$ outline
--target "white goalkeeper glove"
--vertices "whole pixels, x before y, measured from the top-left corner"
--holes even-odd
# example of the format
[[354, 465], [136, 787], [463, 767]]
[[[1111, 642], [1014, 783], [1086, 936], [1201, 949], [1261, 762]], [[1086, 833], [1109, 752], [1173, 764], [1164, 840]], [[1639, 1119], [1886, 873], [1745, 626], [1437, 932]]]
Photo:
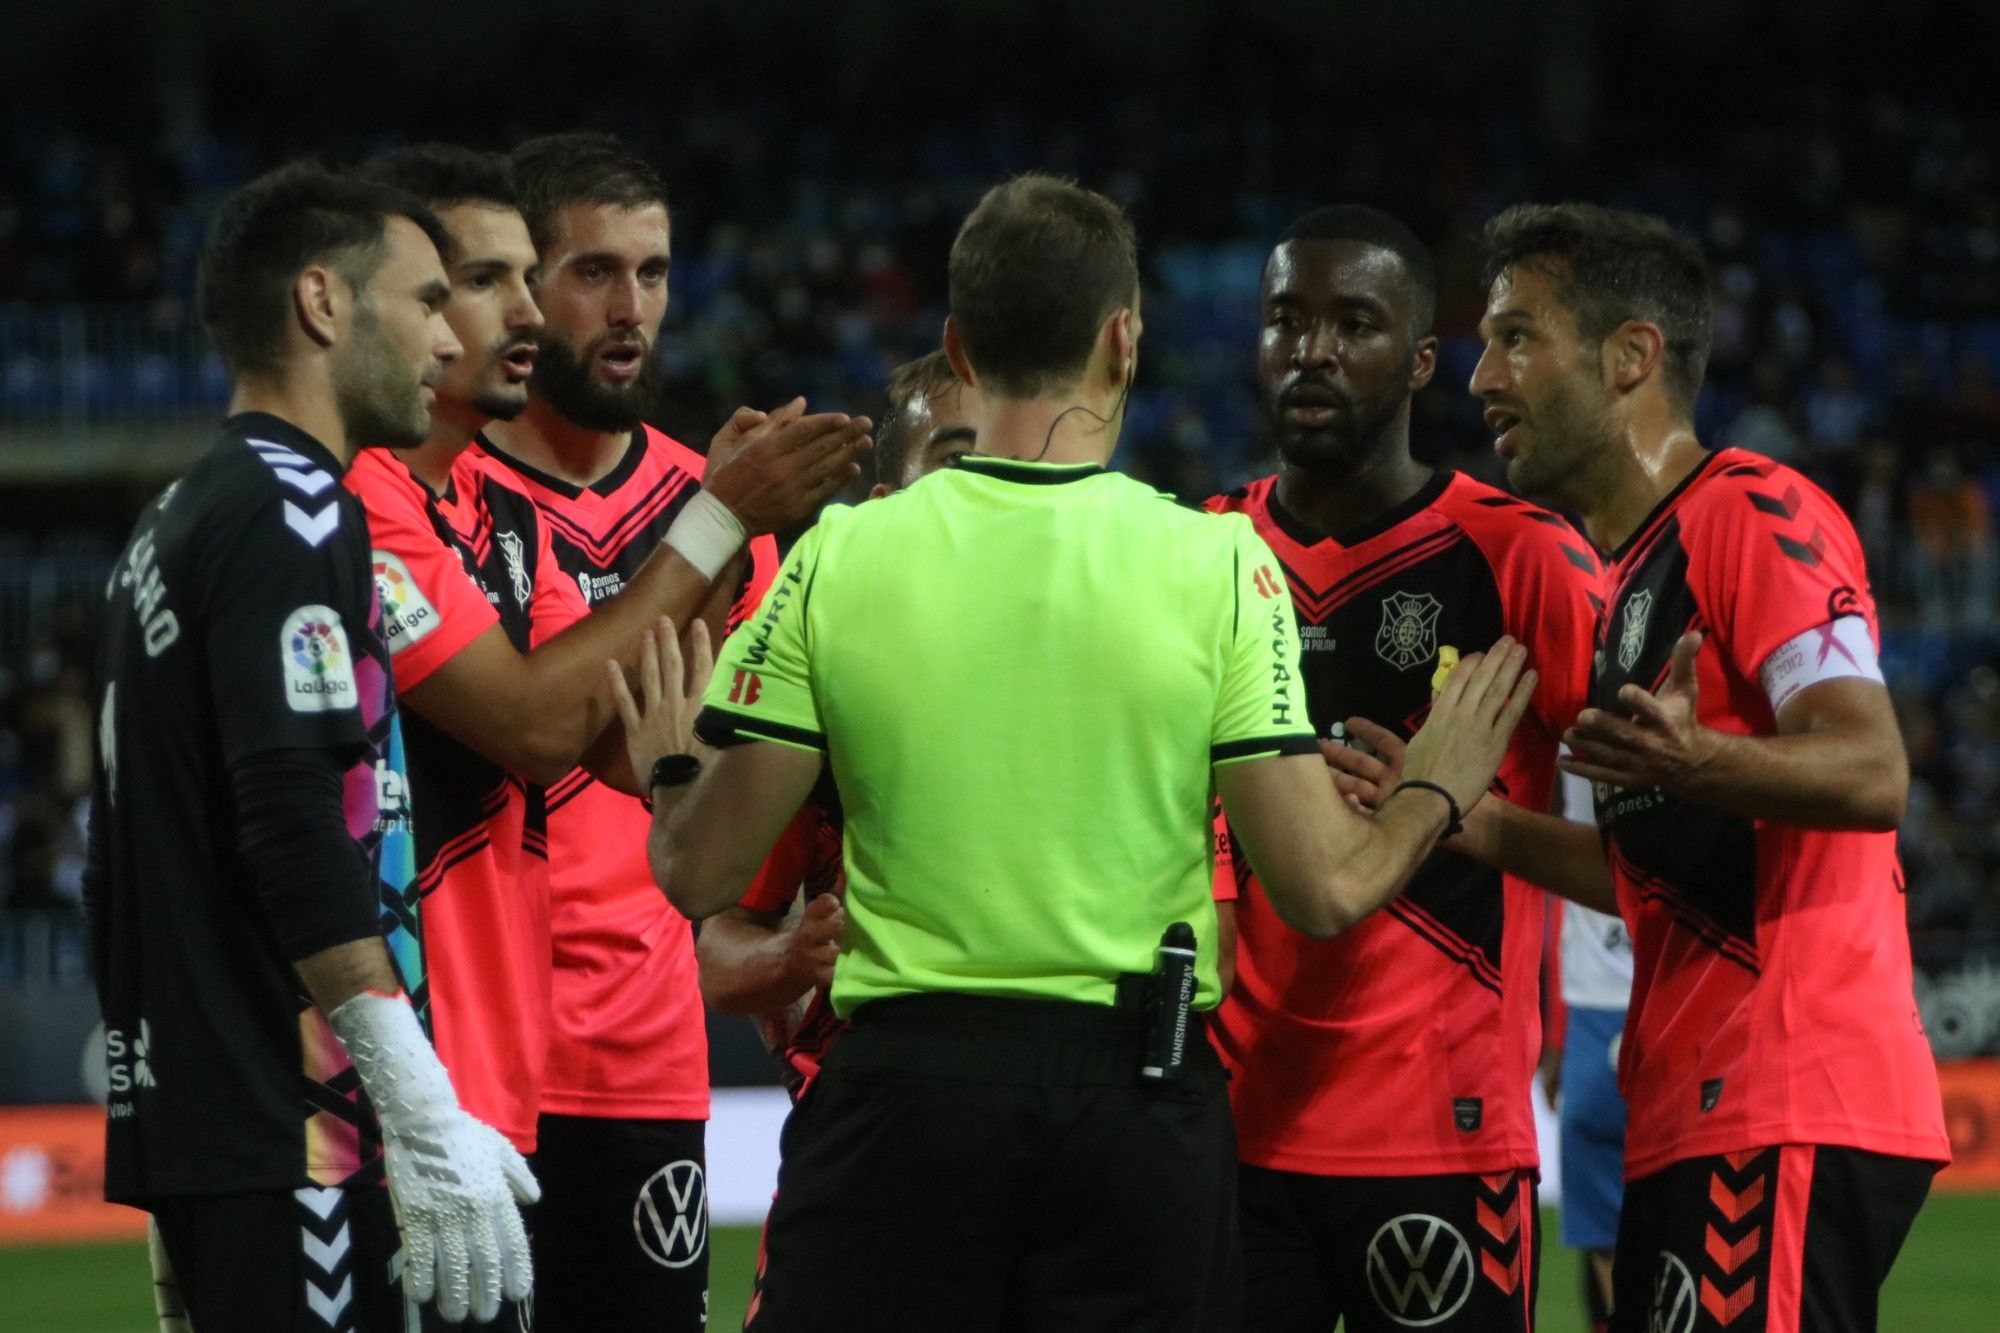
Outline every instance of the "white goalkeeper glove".
[[405, 1245], [404, 1288], [409, 1299], [421, 1303], [435, 1298], [439, 1315], [448, 1322], [460, 1322], [469, 1314], [483, 1324], [497, 1316], [502, 1299], [524, 1300], [532, 1290], [532, 1267], [526, 1233], [516, 1201], [534, 1203], [540, 1192], [524, 1159], [503, 1136], [462, 1109], [444, 1070], [405, 996], [362, 992], [327, 1015], [375, 1109], [383, 1135], [387, 1184]]

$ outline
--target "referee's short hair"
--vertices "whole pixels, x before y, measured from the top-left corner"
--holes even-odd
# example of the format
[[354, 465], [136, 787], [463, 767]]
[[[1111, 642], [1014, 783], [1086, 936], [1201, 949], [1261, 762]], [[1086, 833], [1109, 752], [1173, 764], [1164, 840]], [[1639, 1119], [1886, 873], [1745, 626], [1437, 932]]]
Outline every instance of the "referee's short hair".
[[1485, 277], [1488, 287], [1503, 271], [1518, 265], [1541, 266], [1553, 280], [1560, 300], [1573, 316], [1582, 340], [1598, 344], [1624, 322], [1634, 320], [1656, 324], [1664, 337], [1663, 380], [1674, 409], [1689, 415], [1704, 377], [1712, 343], [1712, 295], [1707, 265], [1700, 245], [1657, 216], [1584, 203], [1518, 204], [1495, 216], [1484, 228]]
[[912, 427], [913, 410], [958, 382], [946, 354], [940, 348], [901, 365], [890, 374], [887, 390], [887, 407], [875, 433], [875, 444], [869, 455], [877, 482], [899, 486], [912, 447], [923, 444], [914, 438]]
[[468, 204], [503, 209], [518, 208], [509, 159], [504, 154], [439, 143], [422, 143], [391, 150], [367, 161], [356, 170], [360, 177], [399, 189], [419, 198], [430, 210], [439, 211]]
[[1118, 309], [1135, 305], [1139, 287], [1135, 235], [1130, 221], [1114, 201], [1064, 179], [1031, 172], [989, 190], [963, 224], [949, 255], [949, 305], [965, 354], [984, 384], [1003, 396], [1031, 398], [1073, 382], [1084, 371], [1103, 322]]
[[610, 205], [633, 210], [655, 204], [668, 208], [666, 185], [657, 171], [610, 134], [574, 132], [532, 138], [515, 147], [510, 160], [520, 208], [538, 250], [554, 242], [557, 217], [563, 209], [579, 204]]
[[421, 228], [446, 259], [453, 245], [441, 223], [417, 198], [398, 188], [301, 160], [278, 168], [238, 189], [220, 206], [197, 264], [199, 315], [234, 377], [272, 374], [281, 364], [285, 329], [297, 276], [311, 264], [326, 263], [358, 292], [370, 281], [386, 255], [387, 219], [403, 216]]

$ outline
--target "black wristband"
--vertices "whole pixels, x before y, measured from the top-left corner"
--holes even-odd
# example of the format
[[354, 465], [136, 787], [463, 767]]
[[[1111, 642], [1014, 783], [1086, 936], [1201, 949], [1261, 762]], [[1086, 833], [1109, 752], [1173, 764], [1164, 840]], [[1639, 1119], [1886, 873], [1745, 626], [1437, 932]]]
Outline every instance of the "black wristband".
[[681, 787], [693, 782], [699, 775], [702, 767], [698, 758], [692, 754], [678, 753], [660, 757], [654, 765], [649, 776], [648, 795], [652, 789]]
[[1434, 792], [1446, 801], [1449, 813], [1448, 824], [1440, 836], [1441, 840], [1455, 836], [1464, 830], [1462, 813], [1455, 799], [1447, 789], [1438, 784], [1423, 780], [1405, 779], [1391, 793], [1391, 797], [1405, 789], [1413, 788]]

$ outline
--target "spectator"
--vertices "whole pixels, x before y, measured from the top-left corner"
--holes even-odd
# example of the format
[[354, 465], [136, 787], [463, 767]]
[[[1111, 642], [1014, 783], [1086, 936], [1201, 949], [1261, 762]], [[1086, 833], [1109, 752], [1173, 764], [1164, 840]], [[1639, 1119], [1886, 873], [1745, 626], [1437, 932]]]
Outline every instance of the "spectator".
[[1912, 483], [1908, 514], [1914, 539], [1911, 549], [1915, 584], [1926, 626], [1936, 630], [1983, 631], [1993, 625], [1995, 586], [1995, 553], [1990, 510], [1983, 488], [1963, 470], [1956, 452], [1947, 446], [1931, 450], [1923, 473]]

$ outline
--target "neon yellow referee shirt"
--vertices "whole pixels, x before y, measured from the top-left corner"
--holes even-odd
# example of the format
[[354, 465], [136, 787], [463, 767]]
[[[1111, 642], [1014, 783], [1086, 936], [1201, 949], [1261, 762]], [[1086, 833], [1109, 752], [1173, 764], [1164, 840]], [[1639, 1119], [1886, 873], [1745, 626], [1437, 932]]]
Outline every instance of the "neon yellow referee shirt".
[[1211, 766], [1316, 747], [1301, 686], [1294, 613], [1276, 561], [1245, 518], [1192, 512], [1136, 481], [1093, 465], [1041, 465], [971, 456], [900, 493], [857, 507], [831, 506], [796, 546], [756, 615], [723, 646], [698, 729], [712, 743], [752, 738], [826, 753], [844, 806], [847, 928], [831, 994], [840, 1016], [875, 998], [942, 991], [1111, 1005], [1118, 973], [1152, 971], [1161, 933], [1176, 919], [1193, 923], [1199, 940], [1197, 1008], [1218, 1001], [1212, 890]]

